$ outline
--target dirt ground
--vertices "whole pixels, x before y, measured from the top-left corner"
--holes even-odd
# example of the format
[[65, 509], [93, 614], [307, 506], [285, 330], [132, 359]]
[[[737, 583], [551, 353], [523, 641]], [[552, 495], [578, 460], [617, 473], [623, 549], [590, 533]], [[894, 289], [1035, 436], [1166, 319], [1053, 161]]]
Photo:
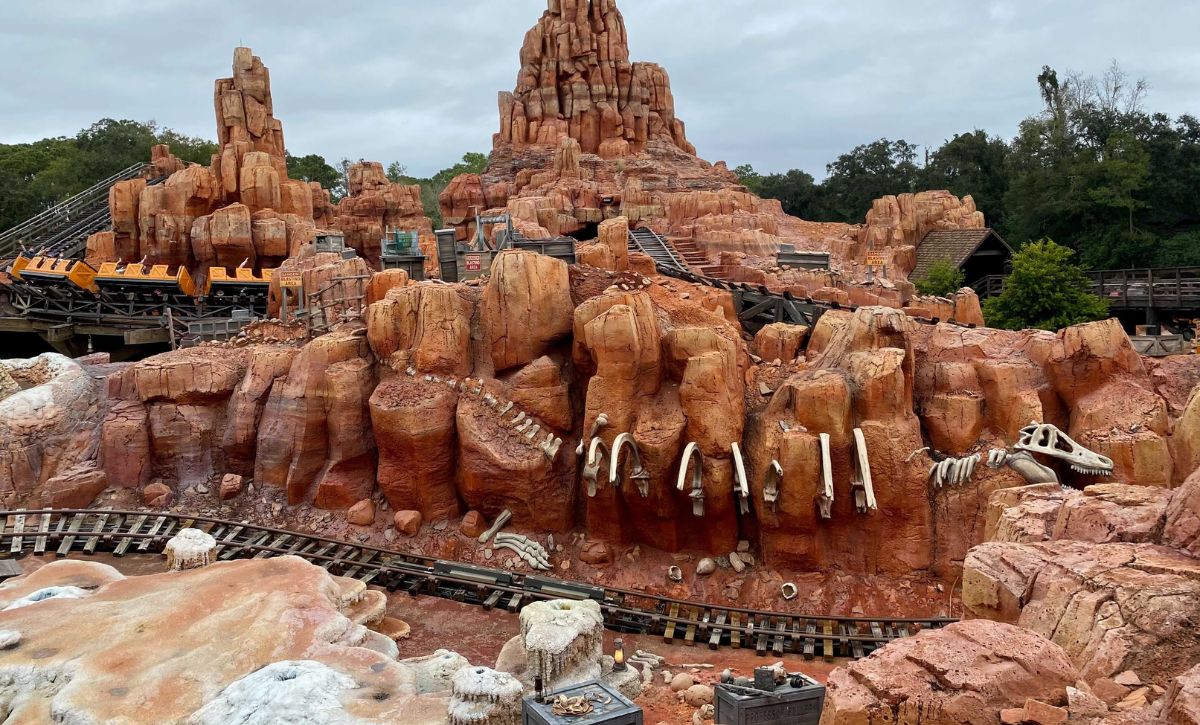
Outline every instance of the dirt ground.
[[[454, 650], [476, 665], [493, 666], [503, 645], [520, 631], [517, 615], [501, 610], [486, 611], [480, 607], [428, 596], [416, 597], [400, 592], [389, 594], [388, 615], [402, 619], [411, 625], [411, 635], [400, 643], [400, 658], [425, 656], [439, 649]], [[714, 651], [703, 645], [690, 646], [678, 641], [668, 645], [658, 636], [622, 635], [606, 632], [605, 652], [612, 653], [616, 636], [622, 637], [627, 657], [642, 649], [664, 657], [667, 663], [664, 669], [672, 673], [688, 672], [699, 682], [713, 684], [726, 667], [739, 676], [751, 676], [755, 667], [772, 664], [778, 660], [771, 657], [758, 657], [753, 649], [725, 649]], [[653, 684], [635, 702], [645, 709], [644, 720], [647, 725], [662, 723], [687, 725], [696, 709], [687, 705], [665, 685], [660, 671]], [[118, 558], [104, 553], [92, 556], [74, 555], [74, 559], [110, 564], [126, 575], [143, 575], [164, 572], [164, 558], [156, 555], [129, 555]], [[800, 657], [790, 656], [782, 660], [789, 671], [801, 672], [823, 683], [839, 662], [807, 661]], [[28, 573], [56, 559], [51, 555], [41, 557], [27, 556], [20, 560], [23, 571]]]

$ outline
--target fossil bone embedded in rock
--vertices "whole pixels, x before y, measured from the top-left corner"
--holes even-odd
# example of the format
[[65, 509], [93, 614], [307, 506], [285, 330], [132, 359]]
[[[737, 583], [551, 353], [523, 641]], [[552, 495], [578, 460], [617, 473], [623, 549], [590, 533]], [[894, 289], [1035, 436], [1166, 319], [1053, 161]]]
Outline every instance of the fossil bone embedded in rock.
[[610, 458], [609, 479], [610, 485], [616, 487], [621, 485], [621, 452], [627, 448], [632, 459], [632, 466], [629, 478], [634, 481], [641, 496], [645, 499], [649, 494], [649, 483], [650, 475], [643, 465], [642, 458], [632, 434], [627, 432], [619, 435], [614, 441]]
[[1041, 454], [1064, 461], [1076, 472], [1088, 475], [1107, 475], [1113, 473], [1114, 465], [1111, 459], [1096, 453], [1077, 443], [1054, 425], [1033, 423], [1021, 430], [1018, 442], [1013, 446], [1015, 450]]

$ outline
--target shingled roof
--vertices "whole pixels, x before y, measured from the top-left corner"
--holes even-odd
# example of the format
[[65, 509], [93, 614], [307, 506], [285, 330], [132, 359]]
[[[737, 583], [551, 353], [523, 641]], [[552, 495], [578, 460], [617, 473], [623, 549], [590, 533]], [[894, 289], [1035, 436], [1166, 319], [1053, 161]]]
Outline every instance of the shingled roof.
[[916, 251], [916, 265], [909, 278], [913, 280], [924, 279], [937, 261], [946, 261], [959, 269], [992, 235], [1011, 252], [1006, 242], [990, 228], [977, 229], [934, 230], [927, 234]]

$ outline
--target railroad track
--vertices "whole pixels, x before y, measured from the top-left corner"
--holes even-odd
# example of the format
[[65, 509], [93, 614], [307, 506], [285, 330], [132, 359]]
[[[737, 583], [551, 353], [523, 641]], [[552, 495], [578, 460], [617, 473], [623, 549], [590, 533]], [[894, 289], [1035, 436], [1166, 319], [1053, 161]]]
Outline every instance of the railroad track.
[[725, 647], [753, 649], [761, 656], [801, 655], [807, 659], [861, 658], [890, 641], [957, 621], [947, 618], [834, 617], [757, 610], [681, 600], [630, 590], [614, 589], [443, 560], [263, 526], [199, 516], [144, 511], [40, 509], [0, 511], [5, 523], [0, 536], [0, 559], [29, 555], [67, 557], [75, 553], [125, 555], [161, 553], [167, 541], [184, 527], [204, 530], [217, 540], [217, 560], [296, 555], [336, 575], [348, 577], [395, 592], [433, 596], [515, 613], [530, 602], [554, 599], [593, 599], [601, 605], [607, 627], [618, 632], [662, 636], [666, 642], [681, 641], [689, 645], [706, 644], [713, 650]]

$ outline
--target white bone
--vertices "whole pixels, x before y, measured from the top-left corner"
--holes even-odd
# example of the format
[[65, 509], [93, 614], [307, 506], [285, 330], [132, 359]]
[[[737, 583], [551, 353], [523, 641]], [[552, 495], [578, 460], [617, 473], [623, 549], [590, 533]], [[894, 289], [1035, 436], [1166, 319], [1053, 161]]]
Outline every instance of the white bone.
[[684, 450], [679, 470], [677, 474], [677, 490], [681, 492], [685, 490], [686, 475], [692, 461], [693, 457], [699, 458], [702, 463], [702, 457], [698, 449], [698, 444], [695, 442], [689, 442]]
[[629, 477], [635, 481], [640, 493], [643, 498], [648, 497], [649, 474], [645, 469], [636, 442], [630, 433], [626, 432], [617, 436], [614, 441], [610, 458], [610, 474], [609, 479], [610, 485], [618, 486], [620, 482], [619, 476], [620, 466], [620, 456], [623, 448], [628, 447], [634, 460], [634, 467]]
[[489, 394], [483, 397], [483, 402], [490, 407], [495, 408], [497, 407], [497, 402], [494, 396]]
[[785, 422], [781, 420], [778, 424], [781, 430], [786, 433], [790, 431], [789, 425]]
[[417, 370], [413, 367], [409, 366], [406, 370], [407, 375], [411, 377], [413, 377], [417, 374]]
[[607, 448], [600, 437], [594, 437], [591, 441], [583, 470], [582, 476], [588, 485], [588, 497], [595, 497], [596, 491], [597, 478], [603, 463], [603, 456], [607, 454]]
[[768, 469], [766, 478], [763, 489], [764, 501], [770, 506], [772, 511], [775, 510], [779, 495], [784, 473], [781, 464], [776, 460], [772, 460]]
[[856, 427], [853, 431], [856, 453], [856, 474], [855, 487], [861, 489], [860, 493], [856, 493], [856, 502], [861, 513], [865, 513], [869, 510], [877, 510], [877, 503], [873, 488], [873, 483], [870, 468], [868, 450], [863, 431]]
[[511, 420], [511, 424], [515, 425], [520, 423], [526, 419], [526, 415], [523, 411], [519, 411], [517, 415]]
[[[735, 473], [741, 498], [744, 506], [750, 495], [750, 489], [748, 483], [742, 455], [738, 442], [731, 443], [732, 455], [735, 466]], [[748, 512], [743, 508], [743, 513]]]
[[508, 401], [504, 406], [502, 406], [498, 412], [502, 415], [506, 414], [514, 407], [514, 403], [512, 401]]
[[495, 536], [511, 518], [512, 514], [510, 510], [505, 509], [497, 518], [491, 527], [481, 534], [478, 539], [481, 544], [486, 543], [494, 534]]
[[546, 440], [541, 444], [541, 449], [548, 459], [554, 461], [563, 442], [561, 438], [556, 438], [552, 433], [548, 433]]
[[523, 433], [533, 425], [533, 418], [526, 418], [524, 422], [519, 425], [515, 428], [516, 432]]
[[423, 380], [426, 382], [433, 382], [433, 376], [428, 374], [424, 376]]
[[535, 424], [525, 433], [524, 437], [530, 441], [534, 440], [540, 431], [540, 425]]
[[834, 493], [831, 454], [831, 438], [829, 434], [821, 433], [819, 437], [821, 452], [821, 461], [823, 485], [823, 494], [817, 498], [821, 516], [824, 520], [832, 518], [831, 506], [834, 500]]

